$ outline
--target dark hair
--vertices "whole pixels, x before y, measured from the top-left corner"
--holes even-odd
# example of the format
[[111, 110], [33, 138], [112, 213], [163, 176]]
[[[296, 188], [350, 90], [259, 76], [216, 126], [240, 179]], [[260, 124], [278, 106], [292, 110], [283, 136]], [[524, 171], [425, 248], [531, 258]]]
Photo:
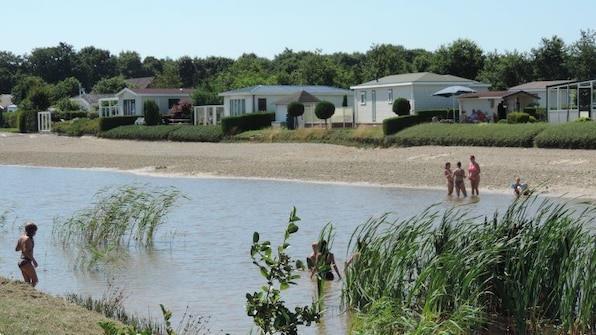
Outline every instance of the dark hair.
[[461, 162], [457, 162], [457, 166], [458, 168], [461, 167]]
[[474, 155], [470, 155], [470, 159], [475, 159], [475, 156]]
[[26, 224], [24, 228], [27, 236], [32, 237], [36, 232], [38, 228], [34, 223], [30, 222]]
[[450, 162], [446, 162], [445, 164], [445, 168], [446, 168], [452, 164]]

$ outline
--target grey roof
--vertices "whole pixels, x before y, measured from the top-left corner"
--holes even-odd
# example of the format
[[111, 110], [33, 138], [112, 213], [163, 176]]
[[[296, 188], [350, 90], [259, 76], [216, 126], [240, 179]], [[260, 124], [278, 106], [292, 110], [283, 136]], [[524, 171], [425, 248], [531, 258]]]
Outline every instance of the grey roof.
[[98, 104], [98, 100], [104, 98], [114, 97], [116, 95], [112, 94], [100, 94], [90, 93], [88, 94], [86, 93], [72, 98], [73, 99], [83, 100], [89, 104], [90, 105], [94, 105]]
[[218, 95], [222, 96], [243, 95], [288, 95], [295, 94], [301, 91], [306, 91], [311, 94], [316, 95], [350, 95], [353, 93], [349, 90], [329, 86], [305, 85], [258, 85], [223, 92]]
[[0, 94], [0, 107], [5, 108], [12, 104], [12, 100], [13, 96], [9, 94]]
[[289, 96], [280, 99], [280, 100], [276, 101], [276, 105], [287, 105], [291, 103], [291, 102], [310, 103], [316, 103], [321, 101], [316, 97], [309, 93], [303, 90], [303, 91], [298, 92]]
[[409, 73], [386, 76], [381, 78], [360, 84], [350, 88], [373, 87], [379, 85], [386, 85], [422, 82], [429, 83], [439, 83], [450, 82], [467, 84], [468, 85], [473, 84], [479, 86], [490, 86], [490, 85], [473, 80], [451, 75], [443, 75], [430, 72], [419, 72], [417, 73]]
[[147, 88], [151, 85], [154, 80], [154, 77], [141, 77], [137, 78], [131, 78], [125, 79], [125, 82], [135, 88], [143, 89]]
[[547, 86], [549, 86], [573, 82], [573, 80], [555, 80], [553, 81], [535, 81], [526, 83], [509, 88], [509, 90], [535, 90], [546, 89]]

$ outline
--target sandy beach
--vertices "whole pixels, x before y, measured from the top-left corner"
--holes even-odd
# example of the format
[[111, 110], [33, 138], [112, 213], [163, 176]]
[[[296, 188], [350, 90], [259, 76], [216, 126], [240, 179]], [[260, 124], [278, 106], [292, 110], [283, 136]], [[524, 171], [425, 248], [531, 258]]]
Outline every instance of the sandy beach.
[[258, 144], [252, 143], [204, 143], [148, 142], [100, 139], [93, 137], [72, 138], [53, 135], [28, 135], [0, 133], [0, 164], [81, 168], [109, 168], [139, 172], [191, 176], [243, 177], [393, 186], [435, 188], [444, 188], [442, 168], [445, 161], [455, 162], [460, 161], [467, 167], [469, 154], [474, 154], [481, 166], [481, 189], [493, 192], [509, 192], [514, 176], [519, 175], [533, 185], [544, 185], [544, 192], [554, 195], [580, 196], [596, 200], [596, 151], [523, 148], [449, 147], [424, 147], [380, 149], [360, 148], [321, 144], [287, 143]]

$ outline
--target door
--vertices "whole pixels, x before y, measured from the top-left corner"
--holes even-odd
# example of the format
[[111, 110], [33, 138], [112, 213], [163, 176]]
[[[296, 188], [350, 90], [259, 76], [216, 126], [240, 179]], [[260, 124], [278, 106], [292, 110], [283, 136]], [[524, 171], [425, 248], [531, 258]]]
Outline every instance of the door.
[[376, 121], [376, 92], [377, 91], [373, 90], [371, 92], [371, 104], [372, 118], [372, 122], [375, 123]]
[[582, 112], [590, 112], [591, 98], [591, 88], [589, 87], [580, 87], [579, 90], [579, 111]]

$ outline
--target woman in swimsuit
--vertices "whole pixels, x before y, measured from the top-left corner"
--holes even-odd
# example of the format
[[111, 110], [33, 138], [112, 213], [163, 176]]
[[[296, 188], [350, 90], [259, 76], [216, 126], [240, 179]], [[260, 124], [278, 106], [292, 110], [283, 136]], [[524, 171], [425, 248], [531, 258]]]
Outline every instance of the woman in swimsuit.
[[450, 162], [448, 162], [445, 164], [444, 171], [444, 175], [447, 181], [447, 184], [448, 196], [451, 196], [453, 192], [454, 187], [454, 183], [453, 174], [451, 170], [451, 166]]
[[334, 254], [330, 252], [327, 246], [327, 242], [323, 240], [319, 242], [315, 242], [312, 244], [313, 252], [307, 259], [307, 265], [311, 272], [311, 278], [322, 270], [321, 274], [324, 279], [330, 281], [334, 280], [334, 276], [331, 267], [334, 269], [339, 279], [341, 279], [341, 276], [335, 261]]
[[479, 164], [475, 161], [475, 156], [471, 154], [470, 158], [470, 162], [468, 168], [469, 179], [471, 183], [472, 192], [472, 196], [473, 195], [479, 196], [478, 186], [479, 188], [480, 176], [480, 168]]
[[25, 233], [18, 239], [15, 251], [21, 252], [21, 259], [18, 264], [23, 276], [25, 282], [35, 287], [38, 282], [38, 279], [35, 268], [39, 265], [33, 256], [34, 242], [33, 236], [34, 237], [37, 231], [37, 226], [33, 223], [30, 222], [25, 225]]
[[457, 196], [459, 199], [460, 193], [461, 192], [465, 198], [467, 195], [464, 181], [466, 176], [465, 172], [461, 167], [461, 162], [457, 162], [457, 168], [453, 173], [454, 179], [454, 183]]

